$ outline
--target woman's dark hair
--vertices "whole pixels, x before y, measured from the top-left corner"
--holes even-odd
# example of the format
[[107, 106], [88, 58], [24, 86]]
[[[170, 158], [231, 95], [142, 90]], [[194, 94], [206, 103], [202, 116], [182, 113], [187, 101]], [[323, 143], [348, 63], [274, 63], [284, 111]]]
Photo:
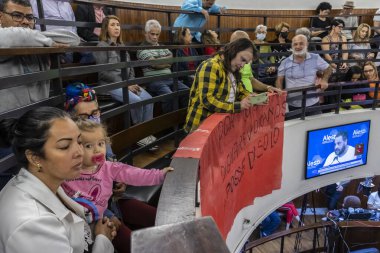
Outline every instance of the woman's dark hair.
[[[232, 72], [231, 69], [231, 61], [235, 58], [238, 53], [247, 49], [252, 49], [253, 57], [254, 59], [257, 58], [257, 50], [255, 46], [252, 42], [252, 41], [246, 38], [241, 38], [230, 43], [226, 44], [223, 51], [219, 51], [224, 57], [224, 68], [228, 71]], [[235, 76], [240, 77], [238, 69], [234, 74]]]
[[335, 19], [331, 21], [331, 30], [334, 25], [335, 27], [340, 25], [344, 25], [342, 26], [345, 27], [345, 24], [343, 20], [339, 19]]
[[44, 158], [45, 154], [43, 147], [45, 145], [51, 125], [52, 121], [56, 119], [70, 118], [68, 114], [62, 110], [54, 107], [38, 107], [40, 108], [33, 109], [27, 112], [18, 119], [6, 119], [0, 120], [0, 144], [11, 145], [16, 158], [21, 166], [27, 167], [28, 163], [25, 152], [26, 150], [30, 150], [35, 155]]
[[184, 38], [186, 35], [187, 30], [191, 31], [190, 30], [188, 27], [182, 27], [180, 28], [175, 33], [174, 38], [174, 42], [180, 45], [183, 45], [184, 43]]
[[326, 2], [321, 2], [318, 6], [316, 10], [318, 15], [322, 9], [322, 11], [325, 10], [330, 10], [332, 9], [332, 5], [330, 3]]
[[351, 66], [346, 73], [344, 77], [344, 81], [349, 82], [352, 80], [353, 75], [358, 74], [362, 75], [362, 68], [360, 66], [354, 65], [355, 66]]

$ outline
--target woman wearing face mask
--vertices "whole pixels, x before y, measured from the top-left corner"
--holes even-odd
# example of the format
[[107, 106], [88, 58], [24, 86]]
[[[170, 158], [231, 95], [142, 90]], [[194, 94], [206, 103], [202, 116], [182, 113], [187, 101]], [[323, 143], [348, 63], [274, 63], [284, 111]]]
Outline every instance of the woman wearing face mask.
[[51, 107], [40, 107], [27, 112], [18, 119], [6, 119], [0, 121], [0, 143], [6, 143], [11, 144], [17, 161], [22, 167], [19, 173], [0, 191], [0, 242], [1, 252], [7, 253], [36, 252], [76, 253], [91, 252], [113, 253], [114, 251], [111, 241], [116, 235], [114, 224], [107, 219], [98, 221], [93, 232], [86, 223], [83, 208], [64, 193], [61, 184], [66, 180], [78, 178], [82, 169], [83, 155], [83, 149], [81, 141], [81, 134], [77, 126], [64, 111]]
[[[274, 53], [289, 52], [291, 48], [291, 40], [288, 39], [290, 26], [288, 23], [282, 22], [281, 23], [275, 26], [275, 31], [277, 38], [274, 40], [270, 42], [273, 43], [277, 43], [277, 45], [272, 45], [272, 50]], [[277, 55], [279, 56], [275, 56], [275, 62], [278, 63], [282, 63], [280, 62], [288, 56], [286, 55]]]
[[[272, 53], [272, 48], [268, 45], [261, 45], [267, 43], [265, 40], [267, 33], [267, 27], [261, 24], [256, 27], [255, 32], [256, 38], [254, 41], [254, 43], [258, 50], [260, 54], [267, 53]], [[276, 73], [276, 67], [274, 66], [267, 66], [263, 67], [259, 66], [256, 72], [258, 72], [258, 76], [261, 77], [267, 77]], [[253, 64], [274, 64], [275, 62], [275, 57], [273, 56], [268, 56], [266, 57], [261, 57]]]
[[[120, 21], [118, 17], [113, 15], [109, 15], [103, 20], [100, 37], [100, 41], [97, 46], [101, 47], [124, 46], [121, 32]], [[131, 117], [134, 124], [138, 124], [153, 118], [153, 104], [148, 104], [131, 109]], [[138, 85], [128, 85], [129, 104], [135, 103], [153, 98], [147, 91]], [[121, 61], [120, 51], [95, 51], [94, 55], [97, 64], [117, 63]], [[121, 68], [99, 72], [99, 84], [102, 85], [122, 81]], [[123, 88], [117, 89], [109, 92], [112, 97], [116, 100], [123, 103]], [[153, 136], [149, 136], [137, 142], [138, 146], [144, 146], [150, 144], [157, 139]], [[127, 73], [128, 79], [133, 79], [135, 75], [133, 68], [128, 68]], [[126, 52], [126, 61], [130, 61], [130, 57], [128, 52]], [[156, 148], [152, 150], [158, 149]]]
[[[84, 120], [88, 119], [97, 123], [102, 123], [100, 118], [101, 114], [99, 107], [95, 90], [86, 85], [82, 83], [76, 83], [74, 84], [69, 84], [66, 88], [64, 108], [73, 118], [80, 118]], [[113, 192], [116, 196], [120, 195], [126, 191], [126, 185], [121, 183], [116, 183], [114, 187]], [[112, 151], [111, 145], [107, 143], [106, 148], [106, 159], [109, 161], [114, 161], [116, 157]], [[112, 215], [110, 211], [106, 214]]]
[[[364, 23], [363, 23], [358, 26], [358, 27], [352, 40], [356, 43], [354, 44], [349, 44], [349, 47], [353, 52], [348, 55], [352, 59], [359, 60], [363, 60], [367, 59], [370, 60], [374, 58], [374, 53], [370, 52], [356, 52], [353, 50], [360, 50], [371, 49], [370, 43], [368, 43], [371, 33], [371, 28], [368, 24]], [[357, 65], [362, 66], [364, 65], [364, 61], [360, 61], [356, 62], [350, 63], [350, 65]]]

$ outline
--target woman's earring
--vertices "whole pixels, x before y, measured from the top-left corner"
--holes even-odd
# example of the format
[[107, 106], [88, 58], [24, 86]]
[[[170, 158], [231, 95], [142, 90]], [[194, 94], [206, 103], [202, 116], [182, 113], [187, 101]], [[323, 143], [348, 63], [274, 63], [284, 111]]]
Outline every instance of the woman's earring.
[[38, 170], [36, 171], [41, 172], [42, 170], [42, 168], [40, 164], [38, 162], [37, 165]]

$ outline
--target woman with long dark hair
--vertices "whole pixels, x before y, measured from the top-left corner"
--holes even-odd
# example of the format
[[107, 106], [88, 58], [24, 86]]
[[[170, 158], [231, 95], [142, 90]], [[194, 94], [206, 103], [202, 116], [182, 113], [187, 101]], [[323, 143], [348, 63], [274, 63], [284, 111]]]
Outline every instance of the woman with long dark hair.
[[212, 114], [218, 112], [224, 112], [228, 113], [239, 112], [240, 110], [247, 109], [251, 106], [249, 99], [250, 93], [245, 89], [241, 80], [240, 70], [245, 64], [249, 63], [252, 59], [257, 57], [257, 51], [250, 39], [242, 38], [230, 43], [226, 45], [223, 51], [219, 51], [215, 56], [201, 63], [197, 70], [193, 84], [190, 91], [189, 105], [184, 129], [188, 132], [195, 130], [200, 124], [205, 119]]
[[27, 112], [19, 119], [8, 119], [0, 121], [0, 136], [2, 145], [10, 144], [21, 169], [17, 176], [12, 179], [0, 192], [0, 244], [3, 253], [38, 252], [54, 252], [61, 253], [104, 252], [113, 253], [113, 247], [111, 241], [116, 234], [114, 224], [106, 218], [96, 223], [94, 233], [96, 237], [91, 237], [92, 231], [85, 221], [83, 207], [78, 204], [65, 194], [61, 186], [64, 180], [77, 178], [81, 173], [83, 158], [83, 148], [81, 142], [81, 134], [77, 126], [64, 111], [51, 107], [41, 107]]

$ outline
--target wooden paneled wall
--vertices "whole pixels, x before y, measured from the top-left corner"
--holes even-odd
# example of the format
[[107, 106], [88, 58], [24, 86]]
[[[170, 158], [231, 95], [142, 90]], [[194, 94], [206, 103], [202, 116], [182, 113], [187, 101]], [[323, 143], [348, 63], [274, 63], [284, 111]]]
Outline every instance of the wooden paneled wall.
[[[258, 10], [228, 10], [228, 13], [239, 14], [254, 14], [267, 15], [268, 17], [267, 22], [268, 28], [274, 28], [275, 25], [283, 21], [289, 23], [293, 30], [303, 26], [309, 27], [310, 19], [301, 17], [300, 18], [294, 17], [282, 18], [278, 15], [298, 15], [307, 16], [315, 15], [315, 10], [270, 10], [266, 11]], [[122, 24], [136, 25], [140, 25], [143, 27], [146, 21], [150, 19], [157, 19], [163, 27], [168, 27], [168, 16], [166, 13], [162, 13], [149, 11], [143, 11], [122, 9], [118, 9], [116, 14], [120, 17]], [[221, 17], [221, 28], [227, 28], [231, 29], [242, 28], [254, 29], [258, 25], [264, 23], [263, 18], [239, 17]], [[143, 31], [134, 29], [132, 30], [124, 31], [123, 35], [126, 42], [138, 42], [144, 40]], [[159, 8], [164, 10], [173, 9], [179, 9], [179, 7], [156, 5], [132, 4], [131, 2], [130, 6], [138, 6]], [[215, 29], [217, 26], [217, 16], [211, 16], [210, 20], [206, 26], [209, 29]], [[355, 9], [353, 14], [374, 14], [376, 10], [374, 9]], [[227, 42], [231, 33], [232, 32], [221, 32], [221, 42]], [[169, 41], [168, 32], [163, 30], [160, 41]], [[362, 18], [362, 22], [365, 22], [373, 26], [372, 18], [368, 16]], [[268, 32], [267, 41], [274, 39], [274, 32]], [[171, 22], [173, 23], [178, 14], [171, 14]], [[333, 10], [332, 15], [337, 15], [341, 10]], [[251, 38], [254, 38], [254, 32], [249, 32]]]

